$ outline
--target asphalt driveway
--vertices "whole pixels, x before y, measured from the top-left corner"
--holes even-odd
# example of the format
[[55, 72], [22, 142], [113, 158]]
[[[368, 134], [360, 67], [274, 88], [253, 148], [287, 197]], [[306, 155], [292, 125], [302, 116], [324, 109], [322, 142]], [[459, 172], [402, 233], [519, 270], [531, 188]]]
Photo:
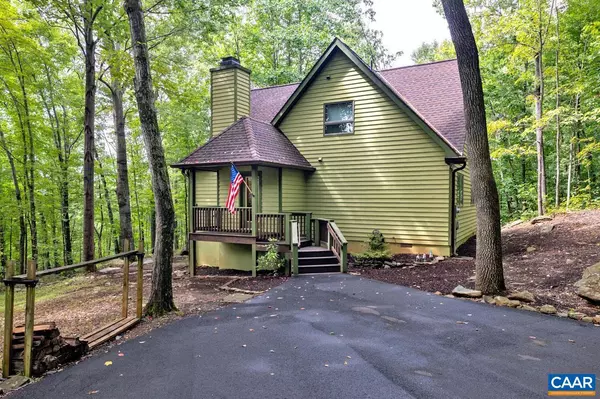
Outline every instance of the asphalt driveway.
[[294, 278], [264, 295], [248, 302], [177, 322], [120, 345], [18, 391], [13, 397], [30, 399], [69, 398], [353, 398], [524, 398], [547, 397], [547, 373], [575, 372], [600, 374], [600, 328], [587, 324], [534, 313], [437, 296], [411, 289], [352, 276], [337, 274]]

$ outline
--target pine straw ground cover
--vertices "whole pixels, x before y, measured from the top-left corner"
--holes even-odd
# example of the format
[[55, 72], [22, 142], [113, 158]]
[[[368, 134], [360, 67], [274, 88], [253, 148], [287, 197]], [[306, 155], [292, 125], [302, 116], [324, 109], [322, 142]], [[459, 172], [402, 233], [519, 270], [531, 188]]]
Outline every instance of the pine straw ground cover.
[[[553, 220], [537, 224], [526, 222], [502, 231], [505, 281], [509, 292], [526, 290], [534, 294], [536, 299], [534, 305], [550, 304], [563, 311], [571, 309], [590, 315], [600, 314], [600, 307], [591, 304], [577, 295], [573, 283], [580, 279], [584, 269], [600, 261], [600, 211], [593, 210], [556, 215]], [[365, 277], [390, 283], [408, 286], [427, 291], [448, 294], [459, 284], [469, 288], [474, 288], [475, 261], [467, 257], [475, 257], [475, 238], [459, 248], [459, 255], [467, 258], [450, 258], [433, 265], [423, 265], [412, 268], [368, 269], [351, 268], [350, 271], [359, 273]], [[551, 223], [555, 227], [549, 232], [544, 232], [543, 228]], [[406, 255], [401, 260], [405, 261]]]
[[[117, 261], [102, 265], [100, 271], [92, 273], [79, 272], [69, 277], [53, 275], [41, 278], [36, 290], [35, 322], [40, 323], [52, 321], [56, 322], [62, 336], [80, 336], [120, 318], [122, 295], [122, 262]], [[155, 328], [189, 315], [207, 312], [229, 304], [231, 292], [218, 288], [232, 280], [235, 273], [214, 274], [217, 269], [211, 268], [212, 273], [207, 273], [203, 276], [191, 277], [187, 274], [187, 257], [175, 257], [173, 265], [173, 286], [175, 302], [179, 311], [157, 319], [146, 318], [134, 328], [123, 335], [120, 341], [109, 343], [112, 345], [143, 334]], [[283, 282], [281, 278], [261, 278], [252, 283], [253, 278], [239, 283], [237, 287], [257, 291], [264, 291]], [[15, 325], [23, 324], [24, 320], [25, 289], [17, 289], [15, 295]], [[129, 308], [129, 315], [135, 315], [136, 263], [130, 265]], [[152, 265], [152, 259], [144, 259], [144, 304], [149, 296]], [[0, 297], [0, 331], [4, 330], [4, 299]], [[0, 334], [0, 359], [2, 355], [3, 341], [3, 334]]]

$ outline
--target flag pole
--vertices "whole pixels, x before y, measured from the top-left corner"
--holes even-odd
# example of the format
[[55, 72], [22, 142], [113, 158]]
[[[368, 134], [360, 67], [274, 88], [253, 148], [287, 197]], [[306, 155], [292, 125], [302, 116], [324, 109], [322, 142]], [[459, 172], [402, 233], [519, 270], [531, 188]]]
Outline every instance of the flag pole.
[[[243, 178], [242, 180], [248, 190], [252, 196], [253, 197], [255, 197], [254, 193], [252, 191], [248, 185], [247, 184], [245, 179]], [[237, 169], [239, 173], [239, 170], [235, 166], [233, 162], [231, 162], [231, 165], [236, 168], [236, 171]]]

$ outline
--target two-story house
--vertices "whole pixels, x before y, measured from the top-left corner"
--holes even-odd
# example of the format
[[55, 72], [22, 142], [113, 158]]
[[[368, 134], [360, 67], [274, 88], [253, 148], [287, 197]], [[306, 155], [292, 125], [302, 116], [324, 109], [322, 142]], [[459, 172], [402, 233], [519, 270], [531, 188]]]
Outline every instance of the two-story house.
[[[456, 60], [375, 71], [345, 44], [336, 38], [301, 83], [251, 89], [251, 72], [232, 57], [224, 58], [219, 67], [211, 70], [211, 99], [212, 139], [172, 167], [180, 168], [189, 179], [190, 241], [190, 271], [198, 264], [255, 271], [257, 256], [269, 239], [275, 239], [299, 272], [346, 270], [346, 252], [364, 251], [370, 233], [375, 229], [382, 232], [393, 253], [432, 253], [447, 256], [475, 233], [475, 216], [464, 152], [465, 127], [462, 94]], [[224, 208], [230, 182], [231, 162], [241, 171], [248, 187], [242, 186], [235, 215]]]

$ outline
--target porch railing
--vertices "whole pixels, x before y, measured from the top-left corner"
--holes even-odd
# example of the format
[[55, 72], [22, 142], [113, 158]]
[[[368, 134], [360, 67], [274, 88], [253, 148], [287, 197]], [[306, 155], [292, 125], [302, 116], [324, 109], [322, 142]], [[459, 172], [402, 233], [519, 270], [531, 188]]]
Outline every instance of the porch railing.
[[285, 226], [286, 214], [282, 213], [259, 213], [256, 215], [257, 231], [257, 241], [268, 241], [271, 239], [275, 239], [278, 241], [285, 241]]
[[244, 234], [252, 234], [252, 207], [242, 207], [236, 208], [236, 213], [232, 214], [225, 207], [194, 207], [193, 218], [193, 231], [218, 232]]

